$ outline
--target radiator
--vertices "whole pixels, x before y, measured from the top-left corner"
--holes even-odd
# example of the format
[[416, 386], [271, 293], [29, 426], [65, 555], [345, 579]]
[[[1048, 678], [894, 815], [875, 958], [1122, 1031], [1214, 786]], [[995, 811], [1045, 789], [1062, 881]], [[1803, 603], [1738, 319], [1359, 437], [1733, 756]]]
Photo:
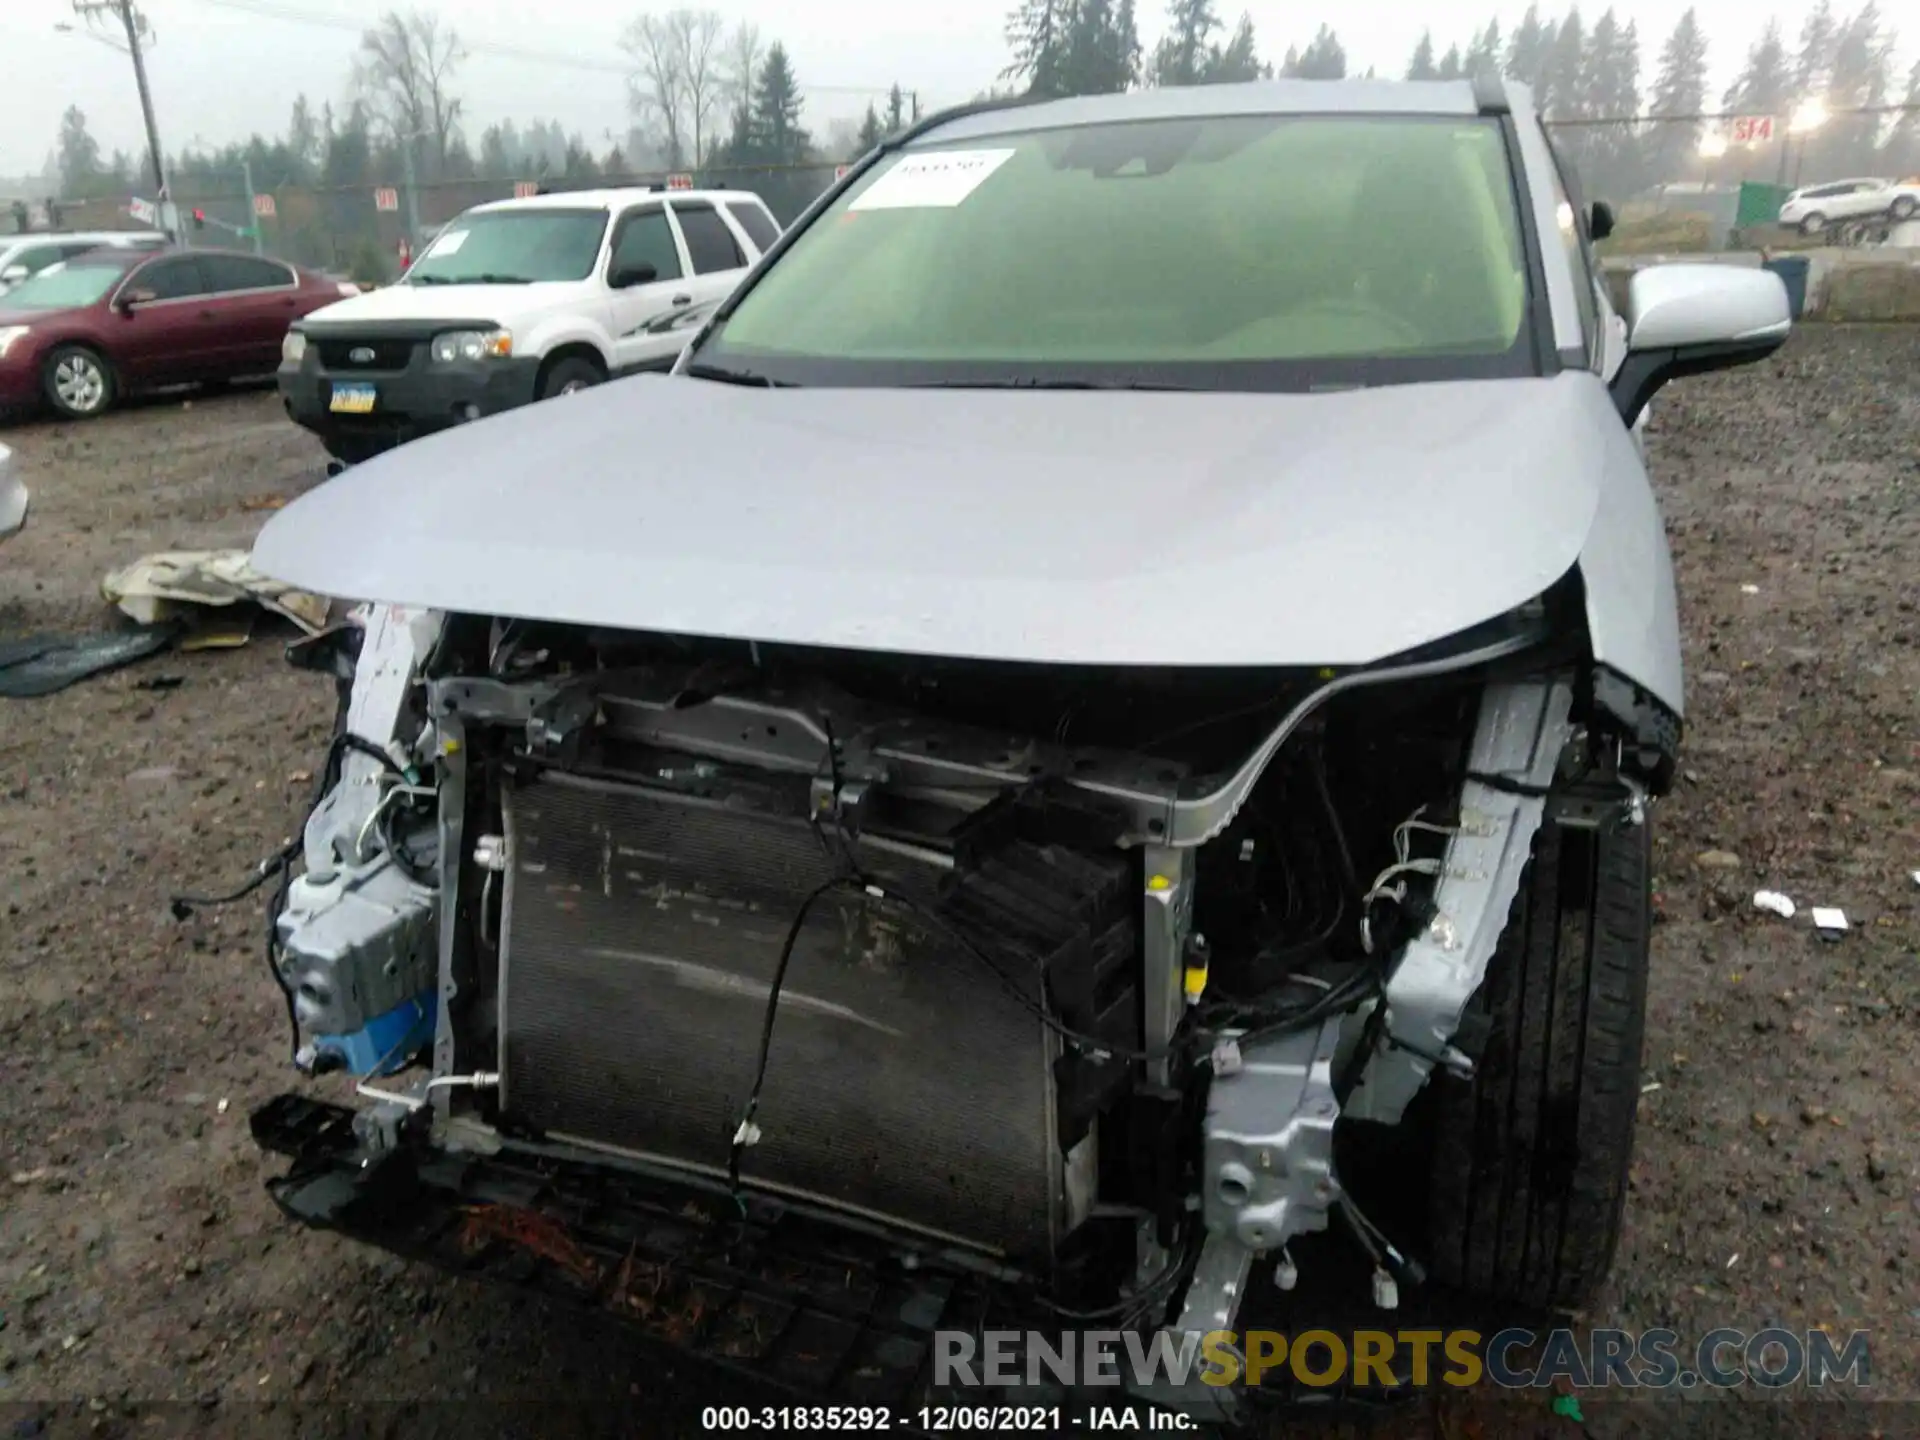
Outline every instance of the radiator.
[[[796, 814], [743, 805], [737, 795], [698, 796], [551, 771], [508, 785], [502, 796], [509, 855], [501, 923], [500, 1021], [503, 1124], [721, 1175], [753, 1076], [767, 996], [783, 940], [804, 896], [838, 869], [821, 835]], [[831, 891], [815, 902], [792, 955], [782, 991], [758, 1115], [761, 1139], [743, 1154], [742, 1182], [1010, 1255], [1045, 1255], [1072, 1220], [1072, 1195], [1059, 1137], [1053, 1068], [1059, 1047], [1038, 1017], [1046, 964], [1001, 959], [1009, 984], [917, 912], [855, 892]], [[1121, 863], [1016, 841], [960, 874], [935, 858], [902, 858], [897, 847], [859, 845], [861, 868], [975, 925], [999, 926], [1032, 954], [1090, 949], [1089, 938], [1120, 889]], [[1131, 945], [1125, 927], [1110, 945]]]

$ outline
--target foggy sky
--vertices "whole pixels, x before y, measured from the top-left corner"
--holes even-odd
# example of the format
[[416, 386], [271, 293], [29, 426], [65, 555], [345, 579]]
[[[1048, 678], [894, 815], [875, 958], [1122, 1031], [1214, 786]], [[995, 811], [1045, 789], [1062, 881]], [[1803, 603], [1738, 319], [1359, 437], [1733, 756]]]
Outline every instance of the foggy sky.
[[[1002, 31], [1010, 0], [711, 0], [726, 17], [758, 23], [764, 39], [785, 41], [806, 95], [806, 122], [818, 137], [835, 117], [860, 115], [868, 97], [806, 87], [873, 87], [876, 102], [894, 80], [919, 92], [924, 109], [963, 101], [994, 82], [1008, 59]], [[148, 59], [163, 147], [168, 151], [240, 140], [257, 130], [270, 138], [283, 134], [295, 94], [338, 104], [348, 92], [355, 31], [218, 8], [206, 0], [142, 0], [158, 37]], [[0, 175], [38, 174], [55, 142], [60, 116], [68, 104], [81, 104], [105, 158], [118, 148], [136, 155], [144, 141], [130, 60], [96, 41], [55, 32], [55, 23], [73, 20], [67, 0], [0, 0]], [[1277, 62], [1290, 44], [1304, 46], [1322, 19], [1334, 24], [1355, 74], [1375, 65], [1383, 75], [1400, 75], [1422, 29], [1432, 26], [1439, 53], [1496, 14], [1509, 34], [1525, 4], [1415, 3], [1409, 0], [1323, 0], [1319, 5], [1250, 0], [1262, 58]], [[554, 118], [600, 151], [629, 124], [623, 81], [618, 74], [474, 54], [459, 73], [470, 139], [495, 120]], [[674, 0], [650, 6], [623, 0], [441, 0], [434, 8], [468, 40], [615, 60], [617, 34], [635, 13], [673, 8]], [[1711, 106], [1764, 26], [1770, 8], [1740, 0], [1699, 0], [1695, 7], [1711, 41]], [[1660, 43], [1683, 7], [1670, 0], [1615, 0], [1615, 13], [1641, 27], [1643, 90], [1651, 82]], [[390, 0], [261, 0], [272, 8], [367, 24]], [[1139, 0], [1142, 41], [1149, 50], [1165, 25], [1162, 0]], [[1777, 7], [1791, 47], [1809, 4], [1787, 0]], [[1902, 36], [1896, 73], [1903, 77], [1918, 35]], [[1589, 0], [1580, 10], [1589, 26], [1607, 6]], [[1216, 7], [1230, 26], [1241, 6], [1222, 0]], [[1882, 4], [1882, 16], [1897, 17], [1906, 6]], [[1566, 6], [1543, 3], [1541, 13], [1559, 15]]]

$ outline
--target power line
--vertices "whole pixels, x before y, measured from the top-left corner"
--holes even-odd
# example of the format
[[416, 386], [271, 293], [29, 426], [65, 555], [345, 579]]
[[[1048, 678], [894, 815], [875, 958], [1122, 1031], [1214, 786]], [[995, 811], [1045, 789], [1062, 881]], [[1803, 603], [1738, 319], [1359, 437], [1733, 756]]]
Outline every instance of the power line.
[[[627, 77], [632, 74], [635, 67], [615, 60], [489, 41], [470, 41], [462, 38], [460, 47], [472, 54]], [[272, 0], [194, 0], [197, 4], [262, 17], [362, 34], [369, 28], [365, 19], [309, 9]], [[795, 88], [808, 93], [866, 96], [885, 95], [894, 85], [871, 86], [825, 85], [800, 82]]]

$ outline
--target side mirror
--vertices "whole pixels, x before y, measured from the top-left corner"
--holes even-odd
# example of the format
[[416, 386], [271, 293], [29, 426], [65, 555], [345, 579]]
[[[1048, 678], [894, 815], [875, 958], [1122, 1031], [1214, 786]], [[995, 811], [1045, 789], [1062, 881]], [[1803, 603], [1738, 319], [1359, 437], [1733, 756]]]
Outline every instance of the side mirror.
[[1628, 353], [1612, 383], [1611, 389], [1622, 420], [1631, 428], [1655, 392], [1672, 379], [1749, 364], [1775, 352], [1788, 338], [1792, 324], [1789, 297], [1782, 277], [1768, 270], [1727, 265], [1677, 264], [1652, 266], [1631, 276], [1627, 307]]
[[17, 284], [29, 278], [30, 273], [24, 264], [17, 264], [0, 271], [0, 282], [9, 286]]
[[1589, 216], [1589, 234], [1592, 241], [1597, 242], [1605, 239], [1613, 233], [1615, 226], [1615, 217], [1612, 207], [1604, 201], [1596, 201], [1591, 206]]
[[653, 282], [659, 277], [656, 267], [650, 263], [643, 263], [625, 266], [614, 270], [609, 277], [609, 287], [616, 289], [625, 289]]
[[149, 289], [134, 289], [122, 293], [115, 302], [115, 308], [124, 313], [130, 313], [134, 306], [156, 300], [158, 295]]

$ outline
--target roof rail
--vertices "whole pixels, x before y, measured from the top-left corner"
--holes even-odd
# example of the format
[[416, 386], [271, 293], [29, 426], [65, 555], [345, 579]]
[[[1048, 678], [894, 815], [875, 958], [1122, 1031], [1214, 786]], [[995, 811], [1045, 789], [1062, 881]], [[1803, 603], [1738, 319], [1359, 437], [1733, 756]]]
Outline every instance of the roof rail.
[[1489, 116], [1510, 114], [1511, 107], [1504, 79], [1497, 71], [1481, 70], [1474, 73], [1471, 79], [1473, 97], [1478, 113]]

